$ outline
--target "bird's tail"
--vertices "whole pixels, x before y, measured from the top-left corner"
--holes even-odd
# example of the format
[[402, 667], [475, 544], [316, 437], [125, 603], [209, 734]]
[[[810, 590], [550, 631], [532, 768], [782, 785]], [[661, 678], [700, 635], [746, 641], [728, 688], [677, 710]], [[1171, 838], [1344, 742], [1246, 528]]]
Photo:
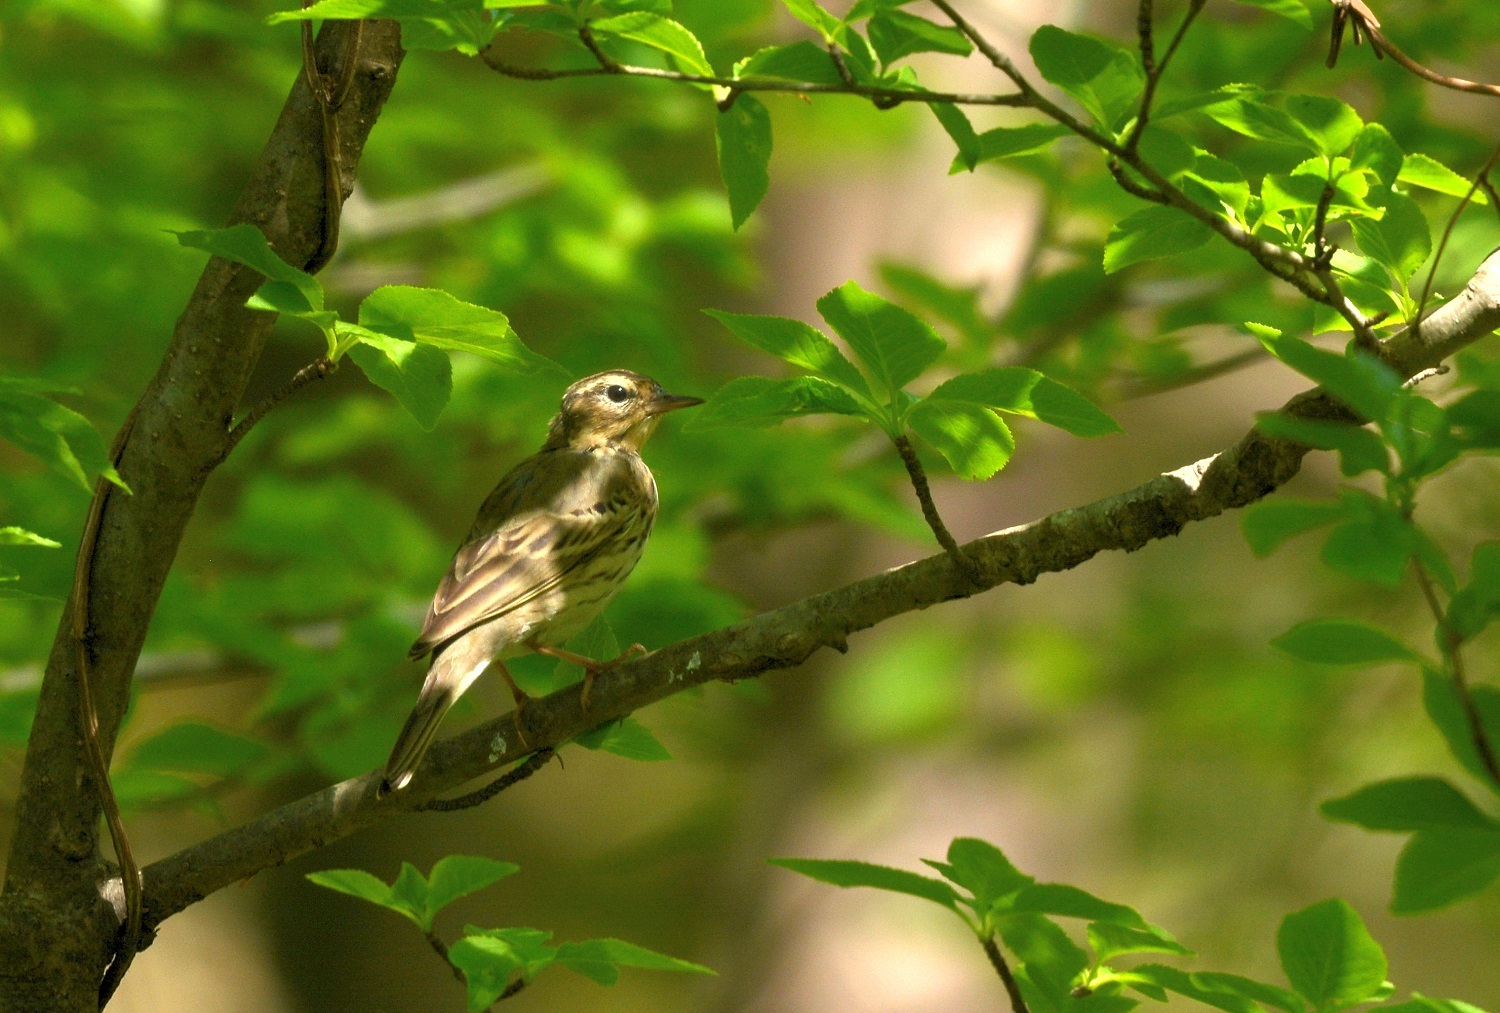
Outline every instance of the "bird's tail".
[[403, 789], [410, 781], [430, 745], [443, 718], [456, 700], [489, 664], [487, 658], [476, 663], [464, 656], [465, 652], [450, 650], [434, 658], [416, 704], [398, 736], [386, 765], [384, 780], [379, 790], [380, 796]]

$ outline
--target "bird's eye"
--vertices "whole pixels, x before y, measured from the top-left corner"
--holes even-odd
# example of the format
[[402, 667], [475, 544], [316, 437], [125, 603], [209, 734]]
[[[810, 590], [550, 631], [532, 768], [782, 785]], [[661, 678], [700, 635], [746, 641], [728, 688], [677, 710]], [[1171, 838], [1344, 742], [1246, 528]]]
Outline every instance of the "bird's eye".
[[605, 390], [606, 396], [613, 402], [617, 404], [622, 404], [630, 398], [630, 392], [623, 386], [617, 384], [608, 386]]

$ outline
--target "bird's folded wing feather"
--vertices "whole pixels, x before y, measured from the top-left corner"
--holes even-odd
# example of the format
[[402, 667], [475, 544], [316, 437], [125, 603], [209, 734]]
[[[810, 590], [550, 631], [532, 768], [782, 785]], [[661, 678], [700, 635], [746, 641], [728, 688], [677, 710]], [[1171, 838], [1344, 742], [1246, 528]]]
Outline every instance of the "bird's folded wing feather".
[[570, 574], [608, 550], [634, 511], [620, 506], [630, 500], [631, 462], [565, 450], [536, 455], [505, 476], [486, 500], [466, 540], [456, 554], [431, 603], [421, 634], [411, 650], [411, 657], [419, 658], [478, 625], [505, 615], [558, 587]]

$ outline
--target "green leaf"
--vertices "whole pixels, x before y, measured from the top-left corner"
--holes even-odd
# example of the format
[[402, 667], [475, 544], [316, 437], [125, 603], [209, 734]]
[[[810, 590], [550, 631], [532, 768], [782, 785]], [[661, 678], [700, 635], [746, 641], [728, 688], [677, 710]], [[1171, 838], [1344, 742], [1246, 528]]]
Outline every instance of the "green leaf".
[[1387, 964], [1383, 951], [1370, 934], [1356, 911], [1345, 900], [1329, 899], [1289, 915], [1283, 920], [1277, 935], [1277, 946], [1283, 970], [1294, 989], [1319, 1010], [1337, 1010], [1368, 1000], [1379, 992], [1386, 978]]
[[426, 897], [425, 912], [429, 919], [452, 901], [489, 886], [519, 871], [518, 865], [481, 856], [451, 855], [441, 859], [434, 864], [428, 877], [429, 885]]
[[998, 931], [1005, 943], [1022, 961], [1014, 972], [1033, 1011], [1066, 1011], [1073, 1007], [1072, 990], [1080, 975], [1088, 966], [1087, 956], [1058, 925], [1041, 916], [1029, 914], [1009, 914], [997, 919]]
[[622, 940], [607, 938], [564, 943], [557, 948], [555, 962], [604, 985], [613, 985], [618, 978], [618, 967], [626, 967], [714, 975], [714, 971], [704, 966], [669, 956]]
[[1258, 7], [1281, 16], [1296, 23], [1305, 29], [1311, 30], [1313, 26], [1312, 17], [1302, 0], [1236, 0], [1243, 4]]
[[1170, 256], [1196, 249], [1208, 241], [1213, 233], [1207, 226], [1174, 207], [1152, 206], [1140, 210], [1115, 223], [1106, 239], [1103, 260], [1104, 271], [1109, 275], [1138, 262]]
[[467, 986], [467, 1007], [470, 1013], [479, 1013], [494, 1004], [510, 984], [513, 975], [525, 966], [522, 958], [508, 940], [486, 933], [465, 936], [449, 947], [448, 958], [451, 964], [463, 972]]
[[1078, 393], [1035, 370], [1022, 367], [1003, 367], [958, 375], [935, 388], [923, 402], [966, 403], [1033, 418], [1081, 437], [1094, 437], [1122, 431], [1115, 420]]
[[929, 325], [904, 309], [850, 281], [826, 294], [816, 304], [820, 313], [833, 329], [843, 337], [892, 401], [899, 400], [902, 388], [935, 361], [947, 345]]
[[1072, 96], [1096, 121], [1105, 126], [1112, 126], [1127, 112], [1132, 110], [1144, 86], [1144, 76], [1135, 54], [1102, 40], [1070, 32], [1051, 25], [1044, 25], [1033, 34], [1029, 48], [1034, 62], [1044, 78]]
[[59, 548], [61, 543], [45, 537], [17, 526], [0, 527], [0, 546], [22, 546]]
[[990, 129], [978, 135], [975, 164], [1012, 157], [1030, 154], [1046, 149], [1055, 141], [1069, 133], [1066, 128], [1056, 124], [1044, 123], [1034, 123], [1013, 127], [999, 127]]
[[1389, 474], [1391, 470], [1390, 454], [1386, 444], [1376, 433], [1357, 424], [1330, 420], [1297, 418], [1277, 411], [1257, 414], [1257, 428], [1266, 435], [1295, 441], [1317, 449], [1339, 453], [1341, 473], [1347, 477], [1353, 477], [1367, 471]]
[[913, 408], [908, 417], [910, 428], [925, 441], [938, 450], [960, 476], [970, 480], [986, 480], [1003, 468], [1014, 452], [1014, 438], [1008, 427], [995, 413], [984, 407], [960, 402], [947, 402], [924, 399]]
[[1431, 236], [1427, 221], [1416, 202], [1412, 198], [1393, 191], [1386, 197], [1385, 214], [1379, 219], [1364, 217], [1351, 219], [1350, 224], [1360, 251], [1388, 269], [1398, 283], [1405, 284], [1425, 262], [1432, 250]]
[[823, 860], [788, 858], [768, 858], [769, 864], [788, 869], [821, 882], [841, 887], [867, 887], [919, 897], [951, 909], [956, 909], [958, 898], [952, 887], [942, 881], [904, 870], [852, 860]]
[[842, 387], [821, 378], [804, 376], [786, 380], [758, 377], [744, 377], [731, 380], [714, 393], [701, 408], [695, 411], [688, 424], [689, 429], [708, 429], [729, 426], [760, 428], [779, 424], [790, 418], [814, 414], [864, 415], [863, 407]]
[[1273, 645], [1298, 659], [1324, 664], [1346, 664], [1367, 665], [1390, 661], [1420, 662], [1420, 656], [1382, 631], [1359, 621], [1342, 619], [1307, 620], [1273, 640]]
[[1353, 578], [1391, 588], [1399, 586], [1404, 578], [1411, 558], [1420, 546], [1419, 536], [1412, 524], [1387, 502], [1353, 490], [1346, 490], [1342, 496], [1348, 517], [1333, 528], [1319, 555], [1325, 564]]
[[783, 80], [840, 86], [843, 80], [827, 50], [805, 39], [789, 44], [762, 48], [734, 65], [734, 78], [739, 79], [771, 78]]
[[1156, 926], [1140, 929], [1111, 922], [1095, 922], [1087, 926], [1087, 935], [1090, 947], [1094, 952], [1096, 962], [1105, 963], [1120, 955], [1148, 952], [1192, 956], [1193, 951], [1179, 943], [1171, 934]]
[[887, 66], [906, 56], [922, 52], [936, 52], [967, 57], [972, 50], [971, 44], [962, 31], [951, 25], [941, 25], [893, 7], [882, 7], [872, 17], [868, 26], [869, 40], [883, 64]]
[[1341, 502], [1300, 500], [1291, 498], [1263, 499], [1251, 505], [1241, 514], [1242, 532], [1253, 553], [1258, 557], [1264, 558], [1291, 537], [1334, 522], [1344, 516], [1345, 508]]
[[1200, 106], [1202, 113], [1228, 129], [1254, 139], [1287, 144], [1315, 153], [1320, 153], [1321, 147], [1309, 134], [1306, 128], [1284, 109], [1270, 102], [1258, 89], [1250, 90], [1232, 88], [1224, 91], [1230, 98]]
[[834, 41], [842, 31], [843, 25], [839, 19], [825, 10], [813, 0], [782, 0], [783, 4], [794, 17], [818, 31], [828, 41]]
[[270, 756], [270, 748], [262, 741], [202, 723], [189, 721], [169, 726], [135, 747], [130, 756], [129, 764], [140, 769], [181, 773], [200, 773], [224, 777], [235, 776]]
[[951, 103], [931, 102], [928, 107], [956, 145], [958, 150], [951, 172], [956, 172], [961, 168], [971, 172], [975, 169], [980, 159], [980, 140], [966, 114], [957, 106]]
[[518, 338], [505, 315], [495, 310], [462, 301], [441, 290], [397, 285], [376, 288], [360, 305], [359, 324], [364, 328], [403, 342], [413, 342], [436, 349], [471, 353], [503, 368], [501, 374], [524, 376], [563, 372], [562, 367], [551, 360], [530, 350]]
[[[1424, 676], [1424, 706], [1429, 717], [1438, 728], [1454, 756], [1464, 768], [1487, 785], [1493, 784], [1475, 746], [1473, 732], [1465, 707], [1457, 695], [1450, 679], [1441, 673], [1427, 672]], [[1479, 716], [1481, 725], [1490, 743], [1500, 742], [1500, 691], [1488, 685], [1470, 685], [1468, 689], [1470, 699]]]
[[980, 839], [960, 837], [953, 840], [948, 848], [946, 864], [925, 860], [928, 865], [938, 869], [947, 879], [972, 893], [981, 908], [988, 908], [1020, 891], [1034, 882], [1033, 878], [1017, 870], [998, 847]]
[[740, 314], [705, 309], [706, 314], [721, 323], [742, 341], [864, 397], [871, 396], [868, 384], [858, 370], [826, 335], [802, 321], [783, 317]]
[[1148, 931], [1152, 928], [1139, 913], [1129, 906], [1105, 901], [1077, 887], [1065, 884], [1033, 883], [1022, 888], [1007, 906], [1006, 910], [1084, 919], [1092, 922], [1113, 924], [1141, 931]]
[[1455, 593], [1450, 601], [1447, 613], [1448, 623], [1460, 637], [1467, 639], [1477, 635], [1500, 613], [1500, 542], [1492, 541], [1479, 544], [1472, 553], [1469, 582]]
[[1350, 168], [1357, 171], [1362, 170], [1368, 171], [1382, 184], [1388, 187], [1395, 182], [1403, 165], [1403, 152], [1385, 127], [1378, 123], [1367, 123], [1356, 136], [1350, 154]]
[[265, 276], [269, 281], [286, 283], [296, 290], [305, 302], [307, 311], [323, 310], [324, 302], [321, 286], [311, 275], [285, 262], [272, 251], [264, 235], [253, 225], [241, 223], [225, 229], [172, 231], [182, 246], [204, 250], [225, 259], [248, 266]]
[[431, 431], [451, 394], [452, 380], [451, 363], [447, 355], [431, 345], [401, 339], [355, 325], [339, 323], [340, 339], [357, 338], [358, 342], [347, 352], [373, 383], [390, 393], [406, 408], [424, 430]]
[[1262, 1004], [1294, 1013], [1302, 1013], [1303, 1005], [1296, 995], [1278, 987], [1233, 975], [1202, 972], [1191, 974], [1174, 967], [1157, 964], [1142, 964], [1121, 975], [1127, 983], [1149, 995], [1151, 991], [1141, 988], [1140, 982], [1176, 993], [1229, 1013], [1260, 1013]]
[[745, 222], [767, 193], [769, 185], [768, 165], [773, 145], [770, 117], [764, 105], [752, 96], [741, 94], [728, 109], [722, 110], [716, 118], [716, 148], [720, 171], [729, 195], [732, 223], [736, 230]]
[[577, 736], [574, 741], [585, 748], [611, 753], [630, 759], [648, 762], [669, 760], [673, 757], [660, 741], [643, 725], [635, 718], [627, 717], [603, 725]]
[[1500, 829], [1495, 823], [1479, 811], [1466, 796], [1444, 778], [1420, 776], [1382, 781], [1364, 787], [1346, 796], [1323, 803], [1319, 810], [1328, 818], [1380, 831], [1413, 831], [1440, 828]]
[[1413, 914], [1437, 909], [1478, 892], [1500, 877], [1500, 829], [1444, 828], [1418, 831], [1408, 842], [1397, 861], [1392, 912], [1396, 914]]
[[391, 886], [369, 873], [358, 869], [335, 869], [308, 873], [306, 878], [318, 885], [362, 899], [401, 914], [422, 927], [422, 922], [418, 908], [406, 900], [397, 896]]
[[701, 43], [691, 31], [679, 22], [648, 11], [633, 11], [612, 17], [595, 20], [589, 23], [592, 30], [633, 40], [665, 53], [672, 57], [683, 72], [706, 77], [714, 77], [714, 70], [706, 57]]
[[1290, 335], [1274, 333], [1269, 330], [1256, 332], [1260, 342], [1276, 358], [1303, 375], [1313, 380], [1346, 403], [1366, 419], [1377, 422], [1384, 421], [1391, 404], [1401, 391], [1403, 381], [1390, 368], [1358, 350], [1351, 350], [1348, 356], [1323, 350]]
[[1418, 187], [1461, 199], [1467, 196], [1473, 203], [1488, 204], [1488, 199], [1483, 189], [1475, 187], [1472, 180], [1461, 175], [1425, 153], [1415, 152], [1406, 156], [1401, 163], [1397, 180], [1405, 185]]
[[1331, 159], [1347, 150], [1359, 134], [1364, 124], [1353, 108], [1338, 99], [1325, 95], [1293, 94], [1284, 98], [1283, 107], [1311, 141], [1315, 150], [1326, 158]]
[[38, 381], [0, 375], [0, 437], [41, 460], [52, 470], [90, 492], [95, 478], [101, 476], [128, 491], [110, 459], [102, 437], [84, 416], [54, 401], [48, 393], [69, 390]]

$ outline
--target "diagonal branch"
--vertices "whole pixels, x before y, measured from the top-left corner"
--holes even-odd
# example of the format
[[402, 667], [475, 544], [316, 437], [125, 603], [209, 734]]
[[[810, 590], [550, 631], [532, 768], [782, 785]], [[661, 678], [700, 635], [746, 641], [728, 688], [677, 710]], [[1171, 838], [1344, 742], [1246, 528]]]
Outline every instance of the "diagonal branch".
[[[437, 794], [517, 761], [532, 751], [558, 747], [587, 730], [692, 687], [716, 680], [732, 681], [798, 665], [824, 646], [846, 651], [848, 636], [891, 618], [1008, 583], [1028, 584], [1043, 574], [1070, 569], [1109, 549], [1130, 551], [1269, 494], [1296, 474], [1307, 447], [1252, 430], [1232, 447], [1115, 496], [978, 539], [962, 547], [977, 573], [973, 584], [944, 552], [668, 647], [602, 674], [593, 687], [591, 710], [584, 712], [575, 687], [530, 702], [523, 715], [527, 744], [516, 741], [514, 718], [508, 714], [433, 747], [415, 782], [401, 794], [378, 800], [379, 770], [333, 785], [145, 868], [147, 929], [221, 888], [424, 803]], [[1414, 375], [1500, 327], [1500, 255], [1498, 251], [1484, 263], [1464, 291], [1432, 314], [1417, 333], [1401, 331], [1381, 347], [1386, 360], [1404, 376]], [[1304, 418], [1352, 419], [1348, 408], [1317, 389], [1293, 398], [1283, 410]]]

